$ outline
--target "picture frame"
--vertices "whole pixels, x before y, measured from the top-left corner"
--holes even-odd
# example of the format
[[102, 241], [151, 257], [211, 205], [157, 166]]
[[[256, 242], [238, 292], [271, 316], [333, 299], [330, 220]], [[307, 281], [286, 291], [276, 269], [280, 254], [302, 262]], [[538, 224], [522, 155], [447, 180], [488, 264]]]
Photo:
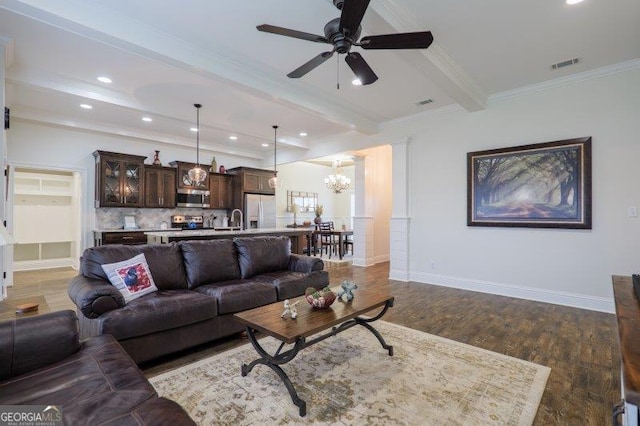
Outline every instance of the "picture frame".
[[591, 166], [591, 136], [557, 141], [473, 152], [467, 153], [467, 176], [468, 180], [467, 203], [467, 226], [548, 228], [592, 229]]

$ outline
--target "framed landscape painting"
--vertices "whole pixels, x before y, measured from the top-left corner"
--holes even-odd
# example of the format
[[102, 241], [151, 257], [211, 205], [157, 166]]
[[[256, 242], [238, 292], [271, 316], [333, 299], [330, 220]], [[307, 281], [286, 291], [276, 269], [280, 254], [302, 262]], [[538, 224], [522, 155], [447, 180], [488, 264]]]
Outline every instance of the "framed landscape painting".
[[468, 191], [467, 226], [529, 227], [591, 229], [591, 137], [573, 139], [467, 153]]

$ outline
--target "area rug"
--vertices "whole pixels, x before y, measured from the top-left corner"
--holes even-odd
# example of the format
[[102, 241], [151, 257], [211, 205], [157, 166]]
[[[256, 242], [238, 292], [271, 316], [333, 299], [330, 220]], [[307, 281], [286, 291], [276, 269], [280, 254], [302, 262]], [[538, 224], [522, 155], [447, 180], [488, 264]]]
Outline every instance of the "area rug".
[[[245, 378], [240, 375], [240, 366], [255, 359], [257, 355], [250, 343], [151, 378], [151, 382], [160, 395], [178, 402], [199, 425], [225, 424], [236, 425], [288, 424], [419, 425], [529, 425], [533, 422], [550, 370], [546, 367], [379, 320], [375, 326], [394, 349], [394, 356], [389, 356], [372, 334], [362, 327], [355, 327], [301, 351], [295, 359], [282, 367], [291, 379], [300, 397], [307, 402], [307, 415], [301, 418], [283, 383], [273, 371], [259, 364]], [[261, 341], [262, 346], [276, 348], [278, 343], [266, 336]]]

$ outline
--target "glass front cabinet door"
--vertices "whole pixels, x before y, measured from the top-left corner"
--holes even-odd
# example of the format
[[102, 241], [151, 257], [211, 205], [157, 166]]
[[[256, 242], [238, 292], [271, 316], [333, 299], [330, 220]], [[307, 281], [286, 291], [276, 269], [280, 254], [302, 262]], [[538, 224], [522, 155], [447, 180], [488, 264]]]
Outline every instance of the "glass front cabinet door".
[[96, 162], [96, 207], [143, 207], [144, 203], [143, 195], [144, 183], [144, 164], [145, 156], [139, 156], [107, 152], [103, 151], [95, 151], [94, 155]]

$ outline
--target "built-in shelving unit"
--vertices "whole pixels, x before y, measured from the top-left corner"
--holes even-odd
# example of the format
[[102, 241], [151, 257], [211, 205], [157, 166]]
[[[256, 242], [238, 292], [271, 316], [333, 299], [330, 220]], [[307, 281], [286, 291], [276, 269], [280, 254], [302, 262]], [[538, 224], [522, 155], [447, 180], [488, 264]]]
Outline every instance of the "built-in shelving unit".
[[74, 218], [77, 214], [75, 179], [71, 172], [26, 171], [16, 170], [14, 177], [14, 236], [17, 242], [14, 246], [14, 270], [29, 270], [73, 265], [73, 255], [75, 248], [75, 239]]

